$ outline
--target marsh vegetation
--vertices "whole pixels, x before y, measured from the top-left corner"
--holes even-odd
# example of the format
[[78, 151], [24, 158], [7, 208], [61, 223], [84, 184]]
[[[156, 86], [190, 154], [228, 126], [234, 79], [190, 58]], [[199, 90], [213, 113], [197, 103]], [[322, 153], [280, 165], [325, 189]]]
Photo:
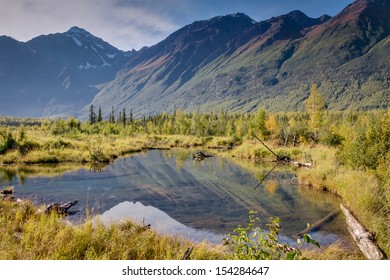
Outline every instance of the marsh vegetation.
[[[20, 174], [30, 172], [14, 164], [29, 164], [56, 163], [66, 169], [68, 163], [92, 164], [112, 161], [124, 155], [152, 148], [198, 147], [219, 148], [213, 152], [222, 157], [227, 157], [253, 170], [258, 167], [248, 164], [252, 162], [272, 160], [273, 156], [254, 136], [261, 138], [279, 155], [285, 155], [297, 160], [314, 162], [314, 167], [310, 169], [297, 169], [297, 179], [300, 184], [337, 194], [359, 219], [374, 235], [377, 243], [386, 254], [390, 254], [390, 225], [389, 221], [390, 209], [390, 111], [380, 111], [358, 112], [350, 111], [338, 112], [325, 110], [317, 96], [312, 102], [318, 101], [318, 106], [307, 104], [313, 109], [306, 112], [284, 113], [273, 113], [260, 109], [254, 114], [238, 114], [221, 111], [209, 114], [187, 113], [177, 111], [171, 114], [163, 113], [153, 117], [137, 119], [131, 118], [109, 120], [97, 119], [93, 122], [82, 122], [73, 118], [63, 120], [2, 118], [0, 132], [0, 162], [9, 169]], [[270, 181], [265, 184], [264, 188], [272, 192], [276, 185]], [[11, 235], [3, 235], [2, 240], [9, 239]], [[3, 255], [7, 258], [17, 258], [17, 256]], [[30, 257], [39, 259], [39, 255]]]

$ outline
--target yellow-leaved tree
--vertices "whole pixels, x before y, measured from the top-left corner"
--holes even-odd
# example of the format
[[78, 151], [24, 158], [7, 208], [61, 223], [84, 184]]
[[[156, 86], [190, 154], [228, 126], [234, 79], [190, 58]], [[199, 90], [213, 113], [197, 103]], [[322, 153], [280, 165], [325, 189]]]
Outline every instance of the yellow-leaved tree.
[[305, 105], [310, 117], [308, 125], [310, 130], [313, 134], [313, 140], [317, 142], [319, 139], [320, 131], [322, 124], [323, 120], [324, 108], [325, 108], [324, 101], [318, 90], [317, 84], [312, 84], [310, 88], [310, 94], [306, 101], [305, 100]]

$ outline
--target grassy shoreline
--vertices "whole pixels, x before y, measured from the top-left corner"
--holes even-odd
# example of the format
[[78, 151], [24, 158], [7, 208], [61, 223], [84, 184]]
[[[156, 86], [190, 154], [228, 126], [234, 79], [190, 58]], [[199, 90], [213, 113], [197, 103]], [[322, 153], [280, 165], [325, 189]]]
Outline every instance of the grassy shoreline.
[[[161, 235], [149, 228], [130, 220], [126, 220], [108, 224], [104, 224], [95, 218], [89, 218], [81, 224], [71, 224], [55, 213], [47, 215], [42, 213], [43, 206], [36, 206], [30, 201], [13, 201], [0, 199], [0, 259], [5, 260], [123, 260], [127, 259], [136, 260], [178, 260], [182, 259], [187, 249], [192, 248], [190, 259], [195, 260], [224, 260], [233, 258], [232, 254], [226, 246], [204, 242], [197, 243], [178, 236]], [[364, 259], [358, 251], [345, 250], [342, 244], [336, 243], [320, 249], [302, 249], [299, 259], [316, 259], [320, 260], [333, 259]]]
[[[275, 146], [275, 153], [287, 155], [297, 160], [307, 161], [309, 159], [315, 163], [312, 169], [302, 168], [297, 169], [298, 184], [310, 186], [317, 190], [326, 191], [334, 194], [340, 197], [345, 205], [352, 210], [354, 214], [367, 229], [374, 234], [377, 244], [385, 253], [388, 257], [390, 254], [390, 242], [389, 199], [389, 188], [385, 184], [381, 184], [377, 176], [372, 172], [361, 170], [352, 170], [338, 164], [336, 158], [337, 149], [333, 148], [321, 146], [312, 147], [308, 146], [301, 147], [279, 148]], [[251, 141], [231, 152], [232, 156], [254, 161], [265, 159], [258, 155], [267, 156], [267, 151], [258, 144]]]
[[0, 200], [0, 259], [26, 260], [45, 259], [59, 260], [106, 259], [120, 260], [125, 259], [145, 259], [149, 260], [160, 259], [181, 259], [188, 248], [193, 247], [191, 258], [196, 259], [226, 259], [226, 251], [224, 247], [205, 243], [194, 243], [178, 237], [158, 235], [153, 231], [131, 221], [125, 221], [111, 224], [107, 226], [96, 220], [90, 219], [80, 225], [74, 225], [67, 223], [55, 213], [48, 215], [38, 213], [38, 207], [27, 201], [15, 202]]
[[163, 136], [141, 134], [136, 136], [131, 137], [124, 135], [112, 135], [108, 136], [96, 135], [68, 136], [46, 136], [35, 133], [26, 133], [25, 137], [29, 139], [30, 146], [34, 146], [26, 152], [22, 152], [16, 148], [11, 150], [4, 154], [0, 155], [0, 165], [21, 164], [65, 163], [82, 163], [109, 162], [121, 156], [151, 149], [167, 149], [177, 147], [181, 147], [186, 148], [204, 146], [208, 139], [204, 137], [169, 135], [161, 135]]

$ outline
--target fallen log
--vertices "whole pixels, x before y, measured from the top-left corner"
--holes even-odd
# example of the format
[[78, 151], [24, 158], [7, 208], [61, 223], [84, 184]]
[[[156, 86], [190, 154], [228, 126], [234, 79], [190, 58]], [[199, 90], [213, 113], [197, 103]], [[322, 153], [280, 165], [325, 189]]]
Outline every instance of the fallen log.
[[200, 160], [202, 160], [209, 157], [213, 157], [213, 155], [210, 155], [205, 153], [201, 151], [199, 151], [194, 154], [193, 155], [193, 159]]
[[64, 203], [61, 204], [57, 203], [52, 203], [48, 205], [47, 206], [44, 211], [45, 214], [48, 214], [52, 212], [55, 212], [61, 215], [68, 215], [77, 213], [73, 211], [71, 212], [67, 211], [73, 206], [76, 205], [78, 201], [76, 199], [75, 201], [71, 201]]
[[322, 218], [313, 224], [312, 226], [308, 227], [297, 234], [299, 236], [297, 237], [302, 237], [303, 235], [319, 229], [325, 224], [331, 221], [339, 214], [339, 210], [335, 210], [323, 218]]
[[278, 155], [273, 151], [259, 138], [255, 135], [253, 136], [266, 148], [276, 157], [276, 161], [279, 162], [283, 163], [287, 163], [291, 162], [291, 158], [285, 155]]
[[276, 157], [276, 162], [281, 163], [289, 163], [294, 165], [298, 167], [303, 167], [310, 168], [314, 166], [313, 162], [308, 163], [306, 162], [292, 161], [292, 160], [289, 156], [283, 155], [278, 155], [273, 151], [259, 138], [255, 135], [253, 136], [266, 148]]
[[279, 157], [276, 153], [271, 150], [262, 140], [255, 135], [253, 136], [266, 148], [278, 159]]
[[382, 251], [374, 242], [374, 236], [372, 233], [365, 229], [363, 225], [356, 219], [350, 211], [341, 204], [340, 203], [340, 207], [344, 214], [346, 219], [347, 226], [349, 231], [356, 243], [361, 252], [368, 258], [366, 259], [375, 260], [381, 260], [386, 258], [384, 253]]
[[0, 189], [0, 194], [5, 195], [12, 195], [13, 193], [13, 187], [7, 187], [5, 188], [1, 190]]
[[15, 201], [15, 197], [13, 195], [12, 197], [13, 191], [14, 193], [13, 187], [7, 187], [1, 190], [0, 191], [0, 198], [3, 200]]
[[313, 164], [312, 162], [308, 163], [306, 162], [292, 161], [291, 163], [296, 166], [299, 167], [303, 167], [310, 168], [314, 165]]
[[150, 146], [152, 147], [146, 147], [143, 149], [148, 150], [171, 150], [171, 148], [167, 147], [154, 147]]

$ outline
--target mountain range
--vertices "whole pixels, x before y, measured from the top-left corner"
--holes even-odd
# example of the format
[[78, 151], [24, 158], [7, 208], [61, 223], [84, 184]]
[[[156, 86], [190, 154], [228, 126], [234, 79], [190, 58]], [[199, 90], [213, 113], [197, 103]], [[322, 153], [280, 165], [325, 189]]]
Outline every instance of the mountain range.
[[0, 115], [10, 115], [35, 117], [46, 116], [77, 115], [82, 108], [91, 102], [104, 84], [114, 79], [116, 74], [126, 63], [132, 53], [119, 50], [101, 39], [94, 36], [85, 30], [77, 27], [72, 27], [66, 32], [39, 36], [25, 43], [19, 42], [7, 36], [0, 36]]
[[390, 104], [389, 58], [390, 54], [390, 3], [386, 0], [357, 0], [333, 17], [325, 15], [318, 18], [310, 18], [298, 10], [260, 22], [255, 21], [245, 14], [237, 13], [194, 22], [178, 30], [154, 46], [145, 47], [138, 51], [123, 52], [78, 27], [73, 27], [66, 32], [40, 36], [24, 43], [5, 36], [0, 37], [0, 115], [37, 116], [55, 116], [74, 115], [86, 118], [90, 104], [101, 107], [104, 113], [109, 114], [112, 105], [118, 111], [124, 108], [137, 116], [151, 115], [165, 111], [169, 112], [177, 110], [208, 112], [223, 108], [230, 112], [251, 112], [260, 107], [275, 111], [288, 111], [304, 109], [303, 101], [309, 96], [310, 83], [317, 83], [328, 108], [338, 110], [387, 108]]

